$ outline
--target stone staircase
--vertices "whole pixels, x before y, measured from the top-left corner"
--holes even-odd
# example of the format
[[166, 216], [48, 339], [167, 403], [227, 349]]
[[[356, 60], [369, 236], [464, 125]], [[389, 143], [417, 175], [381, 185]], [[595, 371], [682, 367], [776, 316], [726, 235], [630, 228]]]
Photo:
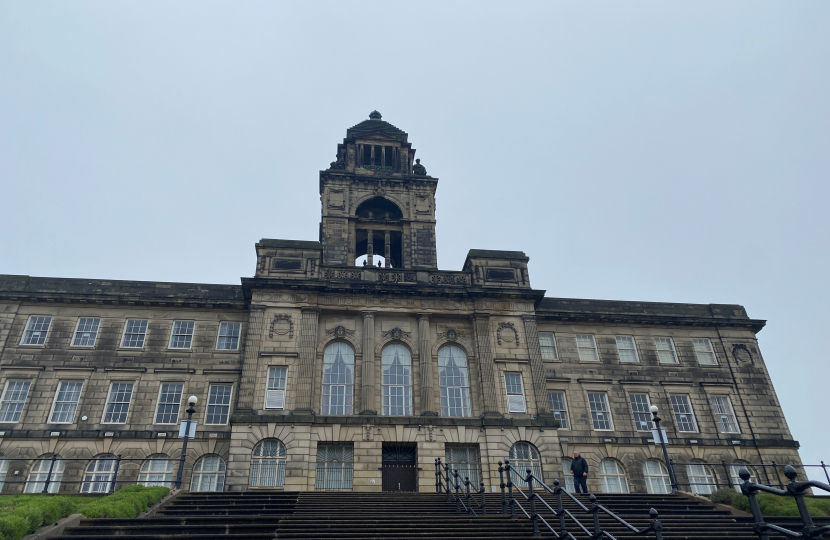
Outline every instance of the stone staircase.
[[[86, 519], [59, 538], [66, 540], [116, 538], [123, 540], [159, 540], [163, 539], [202, 540], [221, 538], [244, 540], [263, 539], [354, 539], [369, 540], [391, 538], [406, 540], [448, 538], [465, 540], [494, 538], [507, 539], [532, 538], [532, 525], [517, 508], [520, 520], [512, 521], [501, 513], [501, 494], [487, 494], [488, 515], [478, 517], [456, 512], [454, 503], [447, 503], [444, 495], [429, 493], [381, 493], [249, 491], [242, 493], [203, 493], [183, 494], [171, 501], [153, 517], [141, 519]], [[648, 509], [653, 507], [661, 514], [665, 540], [757, 539], [749, 519], [734, 517], [703, 502], [677, 495], [598, 494], [599, 502], [639, 529], [649, 525]], [[653, 533], [638, 537], [606, 515], [600, 515], [603, 528], [619, 539], [654, 538]], [[568, 499], [566, 506], [589, 530], [593, 530], [592, 518]], [[558, 531], [558, 525], [547, 510], [537, 503], [540, 514]], [[589, 538], [568, 519], [569, 530], [579, 539]], [[540, 523], [542, 536], [553, 538], [553, 534]], [[553, 496], [544, 494], [545, 502], [556, 508]], [[580, 500], [589, 507], [587, 496], [579, 495]], [[523, 501], [523, 506], [530, 512], [529, 505]]]

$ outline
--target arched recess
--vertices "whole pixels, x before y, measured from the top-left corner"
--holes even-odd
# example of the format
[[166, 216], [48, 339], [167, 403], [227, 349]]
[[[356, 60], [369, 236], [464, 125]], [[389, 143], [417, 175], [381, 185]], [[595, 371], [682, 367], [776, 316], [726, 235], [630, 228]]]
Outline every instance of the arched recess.
[[174, 464], [167, 454], [153, 454], [142, 462], [139, 474], [138, 484], [149, 487], [156, 486], [171, 488], [173, 487], [172, 483]]
[[667, 467], [662, 460], [656, 459], [647, 459], [643, 464], [643, 474], [645, 481], [647, 492], [650, 494], [667, 494], [671, 493], [671, 482]]
[[[402, 209], [405, 205], [391, 197], [369, 195], [356, 202], [355, 217], [366, 219], [383, 220], [399, 220], [403, 219], [403, 213]], [[369, 212], [372, 213], [370, 218]]]
[[191, 480], [190, 492], [219, 492], [224, 491], [226, 465], [224, 461], [220, 456], [213, 454], [208, 454], [200, 457], [194, 465]]
[[475, 360], [475, 355], [472, 346], [469, 344], [467, 339], [462, 336], [458, 335], [452, 338], [449, 338], [445, 335], [433, 341], [431, 349], [431, 357], [435, 359], [438, 355], [441, 348], [446, 345], [452, 345], [460, 348], [465, 355], [468, 361]]
[[470, 417], [472, 413], [471, 407], [469, 367], [466, 355], [462, 349], [453, 344], [442, 347], [438, 352], [438, 369], [439, 391], [441, 410], [441, 416], [450, 417]]
[[[32, 463], [26, 482], [24, 489], [24, 493], [42, 493], [46, 485], [47, 476], [49, 479], [48, 493], [54, 494], [59, 492], [66, 462], [55, 454], [44, 454]], [[57, 456], [53, 463], [53, 456]]]
[[318, 354], [324, 354], [325, 350], [333, 343], [338, 342], [345, 342], [351, 347], [356, 355], [362, 354], [360, 340], [353, 338], [354, 331], [351, 336], [347, 334], [340, 336], [327, 337], [319, 342], [317, 349]]
[[344, 341], [334, 341], [328, 345], [323, 355], [322, 386], [321, 415], [353, 415], [355, 370], [355, 358], [354, 349]]
[[250, 487], [265, 488], [282, 487], [284, 484], [285, 474], [286, 448], [281, 440], [274, 438], [270, 438], [259, 441], [253, 449], [252, 454], [250, 478]]
[[601, 482], [602, 493], [629, 493], [628, 481], [625, 468], [621, 462], [616, 459], [610, 458], [606, 458], [600, 461], [599, 474]]
[[541, 463], [541, 455], [536, 446], [527, 441], [518, 441], [511, 446], [508, 455], [510, 463], [514, 470], [519, 471], [521, 474], [512, 481], [520, 487], [527, 487], [527, 483], [525, 480], [527, 470], [530, 469], [533, 475], [543, 481], [544, 481]]
[[[354, 254], [355, 262], [364, 255], [368, 255], [370, 246], [373, 255], [384, 256], [384, 266], [388, 268], [403, 268], [403, 211], [404, 205], [387, 197], [377, 196], [370, 196], [357, 204], [355, 212], [356, 221], [354, 231]], [[371, 266], [376, 265], [373, 258]]]
[[388, 344], [382, 349], [381, 363], [382, 414], [394, 416], [411, 416], [413, 403], [412, 396], [412, 356], [409, 348], [401, 342], [393, 342]]
[[116, 457], [111, 454], [103, 454], [95, 457], [86, 467], [81, 488], [81, 493], [106, 493], [113, 491], [112, 486], [112, 481], [115, 475]]
[[418, 351], [417, 344], [408, 336], [409, 332], [401, 332], [397, 333], [393, 332], [385, 332], [386, 335], [382, 336], [377, 342], [374, 353], [376, 357], [382, 354], [383, 349], [388, 345], [394, 343], [400, 343], [409, 349], [410, 354], [414, 357], [418, 355]]

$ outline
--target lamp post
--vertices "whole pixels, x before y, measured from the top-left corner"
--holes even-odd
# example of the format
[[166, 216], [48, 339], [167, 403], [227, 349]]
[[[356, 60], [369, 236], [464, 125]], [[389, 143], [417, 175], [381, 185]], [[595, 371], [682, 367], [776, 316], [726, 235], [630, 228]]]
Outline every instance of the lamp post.
[[175, 486], [177, 489], [181, 489], [181, 485], [183, 472], [183, 468], [185, 463], [186, 453], [192, 419], [192, 415], [196, 412], [194, 407], [198, 401], [197, 396], [190, 396], [188, 402], [190, 407], [185, 411], [188, 415], [185, 427], [183, 444], [180, 459]]
[[663, 452], [664, 458], [669, 475], [672, 493], [678, 491], [678, 488], [675, 474], [673, 466], [669, 458], [666, 445], [666, 441], [663, 436], [663, 433], [660, 427], [661, 418], [658, 415], [658, 406], [652, 405], [649, 409], [653, 417], [653, 421], [655, 425], [657, 438], [658, 438]]

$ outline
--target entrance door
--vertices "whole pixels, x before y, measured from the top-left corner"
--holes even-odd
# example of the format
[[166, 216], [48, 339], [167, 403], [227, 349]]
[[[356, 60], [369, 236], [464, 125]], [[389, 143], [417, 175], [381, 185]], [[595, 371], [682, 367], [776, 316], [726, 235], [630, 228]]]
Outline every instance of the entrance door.
[[382, 443], [382, 491], [407, 491], [411, 492], [417, 490], [417, 463], [416, 456], [417, 447], [415, 443]]

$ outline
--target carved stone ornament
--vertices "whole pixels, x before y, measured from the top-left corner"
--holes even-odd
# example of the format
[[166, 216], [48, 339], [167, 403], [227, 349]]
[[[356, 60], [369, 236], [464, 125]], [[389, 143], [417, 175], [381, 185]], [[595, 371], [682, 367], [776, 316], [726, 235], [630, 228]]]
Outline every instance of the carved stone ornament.
[[330, 163], [330, 169], [345, 169], [346, 166], [344, 157], [343, 152], [338, 152], [336, 157], [336, 161]]
[[375, 195], [376, 196], [381, 197], [385, 196], [386, 192], [384, 188], [380, 186], [376, 186], [373, 191]]
[[[519, 336], [518, 332], [513, 323], [508, 322], [504, 322], [499, 324], [497, 331], [497, 341], [500, 346], [503, 342], [508, 343], [512, 343], [515, 339], [515, 343], [518, 347], [519, 343]], [[512, 331], [513, 335], [514, 336], [510, 336], [509, 333], [503, 336], [503, 332], [506, 330]]]
[[363, 441], [373, 441], [374, 436], [374, 432], [373, 425], [369, 424], [365, 424], [363, 427]]
[[744, 344], [733, 344], [732, 354], [734, 359], [738, 362], [749, 362], [754, 364], [754, 359], [751, 352], [749, 350]]
[[325, 332], [328, 335], [332, 335], [338, 338], [342, 338], [346, 336], [354, 336], [355, 332], [347, 329], [343, 326], [339, 325]]
[[416, 159], [416, 163], [413, 167], [413, 173], [416, 175], [426, 176], [427, 172], [424, 166], [420, 164], [421, 159]]
[[434, 442], [436, 441], [435, 434], [435, 426], [433, 425], [429, 425], [427, 426], [426, 427], [426, 438], [428, 442]]
[[395, 326], [392, 330], [382, 333], [382, 337], [386, 338], [391, 336], [393, 340], [400, 340], [405, 337], [408, 338], [411, 336], [411, 332], [406, 332]]
[[272, 338], [276, 335], [287, 335], [292, 339], [294, 335], [294, 325], [291, 316], [284, 314], [275, 315], [270, 324], [269, 333], [269, 337]]

